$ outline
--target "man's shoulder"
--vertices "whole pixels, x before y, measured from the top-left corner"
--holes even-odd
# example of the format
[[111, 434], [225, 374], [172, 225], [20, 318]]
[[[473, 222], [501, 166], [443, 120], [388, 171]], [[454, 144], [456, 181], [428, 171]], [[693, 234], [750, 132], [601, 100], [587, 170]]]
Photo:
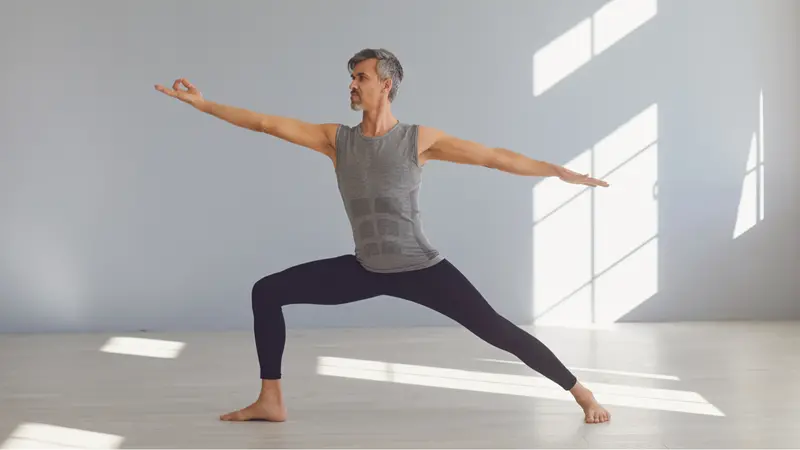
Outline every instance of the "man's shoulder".
[[320, 124], [321, 127], [325, 135], [332, 146], [335, 146], [336, 140], [341, 130], [345, 125], [340, 123], [330, 122]]
[[418, 140], [419, 152], [423, 153], [433, 145], [438, 140], [446, 135], [442, 130], [429, 126], [420, 124], [416, 126], [418, 130]]
[[335, 135], [339, 133], [350, 133], [357, 132], [358, 128], [358, 124], [354, 125], [338, 122], [330, 122], [332, 123], [325, 124], [329, 132], [331, 132]]

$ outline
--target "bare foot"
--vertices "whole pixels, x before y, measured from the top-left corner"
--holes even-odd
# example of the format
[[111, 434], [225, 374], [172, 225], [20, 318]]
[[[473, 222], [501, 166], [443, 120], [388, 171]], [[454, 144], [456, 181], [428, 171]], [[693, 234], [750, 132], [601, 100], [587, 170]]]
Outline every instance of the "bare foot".
[[578, 383], [571, 391], [577, 402], [582, 408], [585, 414], [585, 423], [601, 423], [608, 422], [611, 416], [609, 412], [597, 402], [591, 391]]
[[243, 409], [219, 416], [221, 421], [256, 421], [285, 422], [287, 414], [285, 407], [271, 403], [257, 401]]

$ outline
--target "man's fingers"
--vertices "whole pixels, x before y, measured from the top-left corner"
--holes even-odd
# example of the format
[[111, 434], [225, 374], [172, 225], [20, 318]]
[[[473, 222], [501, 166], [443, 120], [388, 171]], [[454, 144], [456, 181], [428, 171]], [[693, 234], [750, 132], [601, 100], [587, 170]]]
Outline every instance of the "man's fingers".
[[[182, 93], [197, 93], [197, 90], [195, 86], [185, 78], [177, 78], [173, 83], [171, 90], [161, 85], [155, 85], [155, 88], [159, 91], [168, 95], [175, 98], [181, 98]], [[183, 87], [187, 88], [185, 90], [180, 88]]]
[[608, 183], [604, 181], [595, 179], [591, 179], [591, 185], [595, 186], [608, 187]]
[[155, 89], [163, 93], [172, 97], [177, 97], [177, 92], [168, 89], [161, 85], [155, 85]]
[[173, 85], [173, 89], [177, 91], [181, 90], [181, 86], [185, 87], [187, 92], [191, 92], [196, 91], [196, 90], [195, 86], [186, 79], [184, 78], [179, 78], [177, 79], [176, 79]]
[[579, 183], [581, 184], [594, 187], [599, 186], [607, 187], [608, 185], [607, 183], [601, 180], [594, 178], [589, 177], [588, 174], [587, 174], [580, 176], [584, 179]]
[[186, 79], [185, 78], [181, 78], [180, 80], [183, 85], [189, 90], [194, 90], [196, 89], [194, 85]]
[[599, 186], [606, 187], [609, 185], [604, 181], [590, 177], [588, 173], [583, 174], [576, 172], [570, 170], [562, 167], [561, 170], [567, 175], [562, 175], [561, 178], [565, 181], [575, 184], [580, 184], [594, 187]]
[[[167, 89], [160, 85], [155, 86], [157, 89], [173, 97], [180, 98], [183, 93], [199, 94], [195, 86], [186, 79], [184, 78], [178, 78], [173, 83], [171, 91]], [[181, 89], [182, 86], [187, 89]]]

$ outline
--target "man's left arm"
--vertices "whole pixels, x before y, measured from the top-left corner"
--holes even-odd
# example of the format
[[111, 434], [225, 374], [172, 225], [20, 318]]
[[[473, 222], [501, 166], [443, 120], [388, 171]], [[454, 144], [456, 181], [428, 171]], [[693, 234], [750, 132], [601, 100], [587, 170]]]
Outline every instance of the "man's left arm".
[[548, 177], [555, 176], [568, 183], [607, 187], [609, 183], [570, 170], [558, 165], [543, 161], [536, 160], [504, 148], [491, 148], [475, 142], [458, 138], [433, 128], [419, 126], [419, 161], [421, 165], [428, 161], [435, 160], [486, 167], [517, 175], [527, 176]]

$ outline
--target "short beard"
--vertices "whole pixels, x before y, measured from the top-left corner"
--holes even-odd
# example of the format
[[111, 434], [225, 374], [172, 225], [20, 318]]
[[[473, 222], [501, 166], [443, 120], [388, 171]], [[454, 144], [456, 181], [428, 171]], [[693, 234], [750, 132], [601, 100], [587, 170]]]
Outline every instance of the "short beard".
[[353, 102], [352, 101], [350, 106], [352, 111], [362, 111], [363, 109], [363, 105], [359, 103]]

